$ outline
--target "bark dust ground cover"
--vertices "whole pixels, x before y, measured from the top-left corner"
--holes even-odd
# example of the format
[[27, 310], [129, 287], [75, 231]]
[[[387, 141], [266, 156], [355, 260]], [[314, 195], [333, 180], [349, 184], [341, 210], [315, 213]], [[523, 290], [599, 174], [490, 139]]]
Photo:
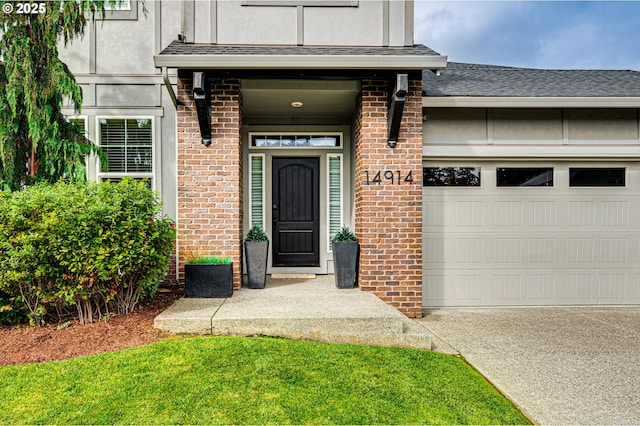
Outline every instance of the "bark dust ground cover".
[[141, 302], [140, 306], [131, 314], [112, 317], [92, 324], [80, 325], [76, 322], [50, 324], [42, 327], [20, 326], [0, 326], [0, 365], [5, 365], [46, 362], [102, 353], [140, 346], [158, 341], [168, 336], [165, 332], [153, 328], [153, 318], [180, 297], [182, 293], [170, 292], [168, 293], [158, 293], [153, 300]]

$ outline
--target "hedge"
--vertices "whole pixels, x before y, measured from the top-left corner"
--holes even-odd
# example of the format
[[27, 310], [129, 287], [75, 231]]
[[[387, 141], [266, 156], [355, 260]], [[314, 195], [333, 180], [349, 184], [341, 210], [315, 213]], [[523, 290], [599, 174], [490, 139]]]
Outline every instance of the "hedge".
[[174, 226], [170, 219], [160, 217], [161, 206], [155, 194], [143, 183], [126, 178], [118, 183], [76, 183], [38, 184], [17, 192], [0, 193], [0, 291], [25, 307], [31, 324], [42, 324], [52, 316], [60, 319], [71, 311], [83, 324], [110, 313], [129, 314], [141, 299], [154, 295], [159, 284], [166, 274], [175, 236]]

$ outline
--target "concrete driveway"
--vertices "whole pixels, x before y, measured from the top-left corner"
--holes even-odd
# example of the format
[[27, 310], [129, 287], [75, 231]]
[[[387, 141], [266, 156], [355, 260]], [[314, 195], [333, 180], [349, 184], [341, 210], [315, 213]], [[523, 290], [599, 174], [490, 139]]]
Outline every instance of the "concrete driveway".
[[[567, 308], [443, 309], [432, 310], [419, 322], [458, 351], [517, 405], [537, 424], [640, 424], [640, 307], [618, 307], [612, 308], [590, 307], [571, 307]], [[440, 347], [446, 351], [445, 344]]]

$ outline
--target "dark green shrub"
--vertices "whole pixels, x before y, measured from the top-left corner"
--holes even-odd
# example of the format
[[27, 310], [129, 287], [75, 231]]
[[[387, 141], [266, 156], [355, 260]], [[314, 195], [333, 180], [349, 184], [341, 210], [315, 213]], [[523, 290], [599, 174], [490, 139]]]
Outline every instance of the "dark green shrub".
[[152, 191], [142, 182], [125, 179], [119, 183], [34, 185], [20, 192], [5, 194], [0, 199], [0, 289], [12, 296], [20, 296], [28, 310], [31, 323], [43, 323], [46, 314], [61, 313], [68, 309], [74, 310], [81, 323], [90, 322], [109, 312], [129, 314], [141, 298], [153, 295], [166, 273], [175, 235], [172, 222], [168, 219], [159, 219], [160, 205]]
[[249, 231], [245, 239], [246, 242], [268, 242], [269, 240], [268, 236], [261, 226], [255, 224]]
[[11, 325], [23, 323], [27, 317], [27, 313], [23, 306], [22, 301], [17, 298], [12, 298], [7, 294], [0, 291], [0, 325]]
[[347, 226], [343, 226], [338, 233], [336, 233], [332, 239], [332, 242], [353, 242], [357, 241], [357, 239], [354, 233]]

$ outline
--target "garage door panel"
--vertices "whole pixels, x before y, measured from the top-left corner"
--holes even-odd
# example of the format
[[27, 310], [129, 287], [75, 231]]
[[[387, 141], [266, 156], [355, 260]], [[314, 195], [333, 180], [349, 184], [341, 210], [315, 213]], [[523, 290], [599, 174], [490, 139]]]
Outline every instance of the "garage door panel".
[[554, 296], [554, 292], [557, 286], [556, 283], [556, 277], [551, 274], [540, 274], [532, 273], [530, 274], [525, 274], [526, 283], [525, 286], [525, 298], [527, 304], [536, 305], [547, 305], [552, 304], [557, 300]]
[[495, 208], [494, 223], [496, 227], [504, 228], [513, 227], [520, 228], [523, 224], [523, 220], [524, 202], [520, 201], [495, 201]]
[[553, 227], [557, 225], [557, 202], [555, 201], [542, 200], [538, 201], [531, 201], [526, 203], [527, 209], [527, 225], [530, 227]]
[[478, 237], [459, 237], [454, 239], [454, 263], [462, 267], [469, 264], [476, 265], [482, 263], [484, 250], [483, 245], [483, 239]]
[[[640, 304], [640, 167], [634, 164], [624, 164], [627, 173], [626, 187], [569, 187], [569, 163], [544, 163], [545, 167], [554, 166], [554, 187], [495, 187], [495, 168], [507, 165], [489, 162], [472, 165], [482, 170], [482, 186], [473, 188], [425, 187], [423, 193], [425, 217], [423, 224], [424, 306], [515, 306], [617, 304]], [[589, 163], [584, 167], [597, 167], [597, 163]]]
[[485, 210], [483, 201], [455, 201], [455, 226], [460, 227], [476, 227], [483, 226], [483, 218]]
[[571, 227], [592, 228], [596, 225], [595, 216], [596, 203], [593, 201], [573, 200], [575, 201], [568, 201], [566, 213], [567, 221], [567, 226]]
[[491, 246], [493, 246], [493, 262], [499, 264], [505, 265], [512, 264], [523, 264], [523, 259], [522, 254], [523, 250], [522, 248], [524, 241], [520, 238], [510, 238], [496, 238]]
[[625, 227], [629, 226], [629, 217], [628, 213], [629, 209], [629, 203], [626, 201], [602, 201], [600, 208], [600, 226], [605, 227]]
[[627, 274], [612, 273], [610, 274], [603, 274], [598, 276], [596, 291], [596, 294], [598, 298], [598, 303], [603, 304], [617, 304], [624, 303], [627, 296], [628, 278]]
[[456, 307], [463, 306], [534, 306], [563, 305], [603, 305], [636, 304], [640, 303], [640, 277], [637, 272], [633, 274], [623, 274], [612, 271], [605, 273], [596, 269], [586, 269], [569, 271], [555, 269], [543, 274], [531, 269], [514, 269], [496, 272], [488, 270], [468, 271], [464, 273], [446, 272], [438, 274], [426, 274], [425, 279], [425, 298], [440, 306]]
[[541, 266], [553, 264], [558, 258], [557, 249], [557, 240], [552, 237], [544, 237], [540, 238], [526, 238], [527, 255], [526, 262], [533, 266]]

